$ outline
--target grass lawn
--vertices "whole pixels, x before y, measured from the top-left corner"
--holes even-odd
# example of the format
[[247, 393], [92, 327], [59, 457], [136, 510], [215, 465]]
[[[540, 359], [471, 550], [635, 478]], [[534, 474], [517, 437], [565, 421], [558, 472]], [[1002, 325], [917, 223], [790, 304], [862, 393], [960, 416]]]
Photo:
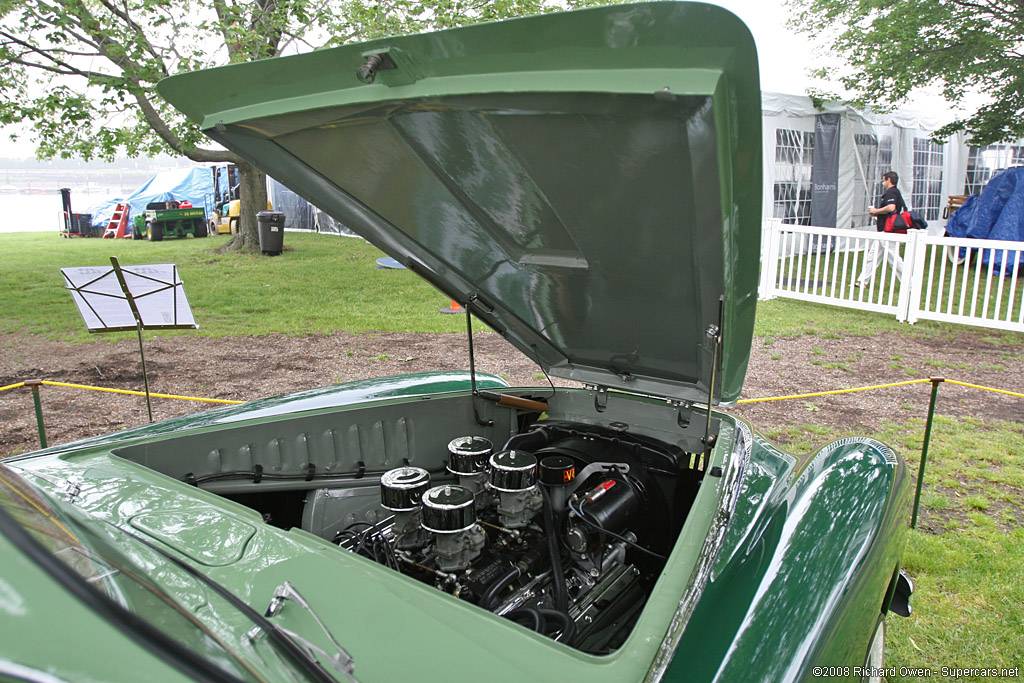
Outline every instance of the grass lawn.
[[[228, 238], [169, 240], [159, 243], [126, 240], [62, 239], [51, 233], [0, 234], [0, 332], [24, 331], [72, 341], [111, 339], [118, 335], [89, 336], [62, 283], [60, 267], [109, 264], [109, 256], [117, 256], [122, 264], [177, 263], [201, 330], [174, 334], [221, 336], [278, 332], [292, 334], [370, 331], [457, 332], [465, 329], [462, 317], [436, 314], [450, 300], [410, 272], [375, 269], [380, 252], [359, 240], [288, 232], [285, 237], [286, 252], [278, 257], [245, 256], [213, 251]], [[1024, 664], [1024, 511], [1024, 425], [994, 420], [953, 420], [939, 416], [932, 434], [920, 529], [911, 532], [903, 563], [916, 580], [915, 613], [910, 619], [891, 618], [887, 665], [932, 668], [937, 681], [940, 667], [1012, 667]], [[754, 333], [759, 337], [813, 334], [862, 337], [890, 331], [910, 337], [947, 337], [973, 330], [991, 343], [1020, 348], [1023, 335], [934, 323], [905, 326], [884, 315], [780, 299], [760, 304]], [[924, 429], [923, 421], [910, 419], [879, 425], [873, 436], [896, 446], [916, 476]], [[820, 434], [820, 428], [800, 425], [759, 425], [768, 435], [795, 450], [808, 450], [839, 434]]]
[[[915, 611], [910, 619], [891, 619], [889, 664], [938, 670], [943, 666], [968, 667], [1020, 667], [1024, 661], [1024, 584], [1020, 577], [1024, 561], [1024, 437], [1023, 425], [998, 421], [954, 420], [938, 417], [933, 430], [921, 509], [931, 528], [925, 530], [919, 518], [919, 529], [911, 532], [903, 558], [904, 568], [915, 577]], [[916, 472], [924, 424], [920, 419], [886, 426], [878, 436], [900, 449]], [[985, 680], [980, 677], [966, 677], [962, 680]]]
[[[408, 270], [377, 269], [374, 261], [383, 254], [360, 239], [289, 232], [285, 236], [285, 253], [275, 257], [217, 253], [214, 248], [227, 242], [227, 236], [167, 240], [153, 244], [147, 241], [61, 238], [54, 233], [0, 233], [0, 300], [2, 304], [0, 332], [23, 331], [74, 341], [97, 340], [86, 329], [59, 272], [64, 267], [109, 265], [112, 255], [123, 265], [176, 263], [200, 330], [186, 333], [213, 337], [271, 333], [300, 334], [371, 331], [454, 332], [466, 329], [463, 317], [437, 315], [437, 309], [448, 306], [451, 300]], [[118, 334], [103, 334], [99, 339], [116, 339]]]

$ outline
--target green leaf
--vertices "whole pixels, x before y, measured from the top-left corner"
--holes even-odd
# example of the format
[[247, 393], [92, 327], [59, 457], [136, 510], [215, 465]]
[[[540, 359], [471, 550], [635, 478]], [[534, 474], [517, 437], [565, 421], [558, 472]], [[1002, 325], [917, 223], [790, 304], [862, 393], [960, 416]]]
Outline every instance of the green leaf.
[[960, 119], [952, 120], [933, 135], [940, 139], [960, 130], [968, 133], [974, 146], [1024, 138], [1024, 61], [1019, 52], [1024, 36], [1024, 14], [1015, 0], [988, 0], [979, 3], [955, 0], [788, 0], [787, 5], [792, 11], [790, 27], [814, 37], [829, 36], [829, 50], [843, 59], [844, 66], [815, 68], [814, 77], [835, 79], [853, 94], [850, 103], [856, 106], [870, 105], [882, 110], [900, 107], [911, 94], [926, 87], [938, 87], [947, 101], [957, 106], [969, 92], [985, 96], [991, 101]]

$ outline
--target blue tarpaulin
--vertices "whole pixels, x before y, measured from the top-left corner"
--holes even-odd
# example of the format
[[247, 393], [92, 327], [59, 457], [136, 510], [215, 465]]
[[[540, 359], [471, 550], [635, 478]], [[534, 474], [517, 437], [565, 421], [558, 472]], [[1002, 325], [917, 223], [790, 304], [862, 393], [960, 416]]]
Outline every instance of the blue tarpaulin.
[[205, 208], [208, 218], [214, 214], [213, 193], [214, 189], [211, 170], [205, 166], [192, 168], [170, 170], [158, 173], [137, 189], [127, 199], [113, 200], [92, 209], [93, 217], [93, 225], [105, 227], [109, 221], [117, 204], [127, 202], [130, 207], [130, 219], [146, 210], [146, 204], [173, 200], [191, 202], [193, 206]]
[[[1024, 167], [1014, 167], [994, 174], [980, 195], [970, 195], [961, 207], [950, 216], [946, 226], [948, 236], [981, 239], [1018, 241], [1024, 242]], [[994, 253], [993, 263], [989, 263], [990, 250], [983, 251], [983, 263], [990, 266], [995, 270], [1001, 270], [1003, 254], [1000, 250]], [[1024, 252], [1020, 261], [1024, 264]], [[1012, 259], [1010, 268], [1006, 272], [1012, 271]]]

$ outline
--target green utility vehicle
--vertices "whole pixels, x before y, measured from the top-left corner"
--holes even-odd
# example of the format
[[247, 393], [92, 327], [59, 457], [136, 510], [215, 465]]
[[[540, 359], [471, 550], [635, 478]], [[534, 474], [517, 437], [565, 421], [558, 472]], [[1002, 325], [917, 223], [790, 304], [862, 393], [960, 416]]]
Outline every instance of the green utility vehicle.
[[208, 233], [205, 209], [201, 207], [185, 206], [175, 201], [148, 203], [146, 211], [142, 214], [135, 216], [133, 226], [133, 239], [147, 239], [154, 242], [161, 241], [166, 237], [184, 237], [190, 234], [197, 238], [207, 237]]

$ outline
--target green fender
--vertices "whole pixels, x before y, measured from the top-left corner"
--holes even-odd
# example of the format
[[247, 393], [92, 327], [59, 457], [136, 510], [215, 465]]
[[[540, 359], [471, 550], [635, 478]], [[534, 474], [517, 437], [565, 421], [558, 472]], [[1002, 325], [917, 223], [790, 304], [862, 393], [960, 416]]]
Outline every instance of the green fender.
[[876, 620], [886, 611], [889, 581], [898, 565], [899, 540], [908, 527], [910, 488], [904, 464], [887, 445], [868, 438], [844, 438], [821, 449], [800, 470], [796, 459], [784, 455], [757, 436], [755, 446], [742, 483], [742, 491], [712, 577], [680, 642], [676, 655], [665, 676], [665, 681], [788, 681], [810, 679], [813, 666], [862, 666]]

